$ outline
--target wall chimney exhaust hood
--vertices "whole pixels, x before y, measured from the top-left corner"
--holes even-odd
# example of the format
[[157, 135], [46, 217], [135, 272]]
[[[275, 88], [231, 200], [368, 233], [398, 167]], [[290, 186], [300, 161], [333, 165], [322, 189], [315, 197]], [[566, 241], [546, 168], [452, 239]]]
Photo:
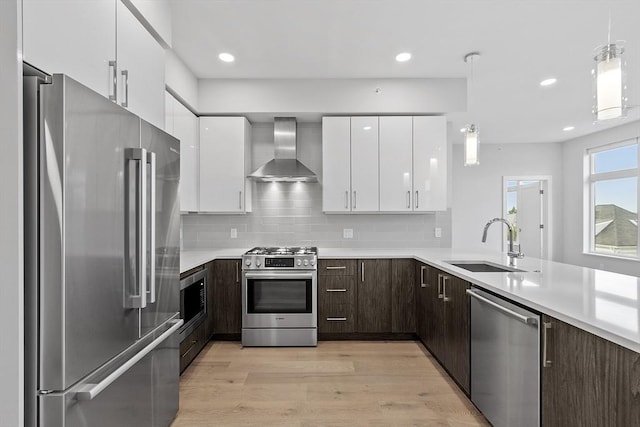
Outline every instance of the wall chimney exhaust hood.
[[274, 158], [249, 175], [248, 178], [252, 179], [259, 182], [269, 182], [273, 181], [284, 182], [318, 182], [317, 175], [296, 158], [296, 119], [293, 117], [276, 117], [274, 120]]

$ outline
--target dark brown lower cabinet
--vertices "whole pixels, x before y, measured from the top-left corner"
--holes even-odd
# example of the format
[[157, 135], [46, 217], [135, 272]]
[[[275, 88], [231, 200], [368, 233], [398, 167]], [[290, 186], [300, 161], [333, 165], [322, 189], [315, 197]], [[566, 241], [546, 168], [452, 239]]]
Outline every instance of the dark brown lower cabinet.
[[415, 261], [412, 259], [392, 259], [391, 264], [391, 332], [396, 333], [412, 333], [416, 332], [416, 324], [415, 320], [416, 311], [415, 290], [414, 286], [415, 278]]
[[357, 313], [356, 331], [364, 333], [387, 333], [391, 332], [391, 259], [366, 259], [364, 260], [358, 260], [356, 285]]
[[427, 334], [427, 326], [429, 319], [427, 315], [428, 288], [427, 280], [428, 282], [428, 266], [420, 262], [416, 262], [414, 275], [415, 279], [415, 301], [416, 313], [415, 317], [416, 327], [416, 334], [423, 343]]
[[210, 262], [205, 265], [205, 269], [207, 270], [207, 287], [206, 291], [207, 299], [207, 316], [205, 322], [205, 331], [204, 335], [205, 341], [209, 341], [214, 333], [214, 314], [216, 309], [214, 306], [214, 262]]
[[179, 347], [180, 359], [179, 364], [181, 373], [183, 372], [203, 348], [208, 340], [205, 337], [205, 323], [203, 322], [191, 333], [186, 338], [182, 340]]
[[217, 260], [213, 261], [212, 277], [213, 289], [213, 299], [211, 303], [213, 308], [213, 334], [240, 334], [242, 322], [241, 291], [242, 280], [241, 271], [241, 260], [237, 259], [229, 260]]
[[640, 426], [640, 354], [632, 351], [580, 329], [545, 315], [543, 319], [542, 364], [542, 426]]

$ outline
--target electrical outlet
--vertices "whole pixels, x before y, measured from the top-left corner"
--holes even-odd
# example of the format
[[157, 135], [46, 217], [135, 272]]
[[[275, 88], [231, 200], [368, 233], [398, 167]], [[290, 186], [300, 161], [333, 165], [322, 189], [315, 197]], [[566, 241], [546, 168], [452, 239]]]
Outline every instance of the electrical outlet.
[[437, 238], [441, 238], [442, 234], [442, 229], [439, 227], [435, 227], [434, 230], [434, 236]]
[[238, 237], [237, 229], [235, 228], [231, 228], [230, 234], [230, 238], [235, 239]]
[[353, 229], [343, 229], [343, 238], [346, 239], [352, 239], [353, 237]]

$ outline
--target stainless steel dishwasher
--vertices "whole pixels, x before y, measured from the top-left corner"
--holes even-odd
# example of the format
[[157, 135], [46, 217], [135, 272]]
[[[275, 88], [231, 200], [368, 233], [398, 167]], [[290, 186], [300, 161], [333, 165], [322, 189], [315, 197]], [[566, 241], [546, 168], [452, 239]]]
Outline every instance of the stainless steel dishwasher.
[[511, 426], [540, 426], [540, 316], [498, 297], [475, 288], [466, 290], [471, 298], [471, 399], [494, 427]]

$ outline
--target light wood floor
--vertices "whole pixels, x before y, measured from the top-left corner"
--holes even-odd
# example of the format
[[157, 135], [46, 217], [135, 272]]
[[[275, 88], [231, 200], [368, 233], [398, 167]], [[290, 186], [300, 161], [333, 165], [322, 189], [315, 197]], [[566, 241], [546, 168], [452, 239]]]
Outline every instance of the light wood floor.
[[199, 426], [298, 426], [303, 427], [332, 426], [489, 426], [487, 422], [421, 345], [412, 341], [374, 342], [344, 341], [323, 341], [315, 348], [242, 348], [238, 342], [210, 342], [181, 377], [180, 392], [180, 410], [172, 427]]

